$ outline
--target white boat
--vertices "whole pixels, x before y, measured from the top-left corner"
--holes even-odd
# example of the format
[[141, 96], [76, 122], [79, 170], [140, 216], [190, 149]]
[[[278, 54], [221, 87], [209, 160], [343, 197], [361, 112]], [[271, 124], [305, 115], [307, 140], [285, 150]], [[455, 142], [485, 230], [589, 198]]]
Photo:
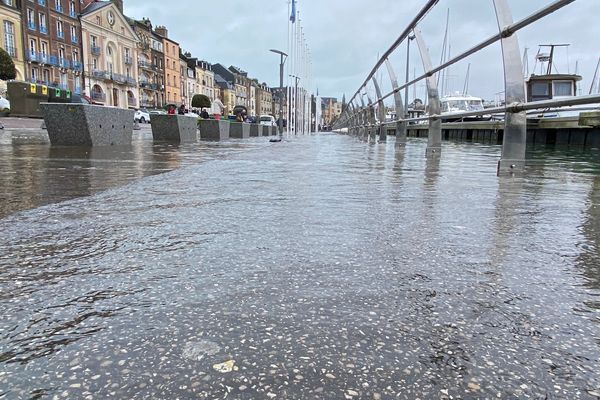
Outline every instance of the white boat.
[[452, 117], [452, 114], [473, 111], [480, 111], [484, 109], [483, 99], [469, 95], [457, 94], [442, 97], [440, 100], [441, 106], [442, 120], [446, 122], [465, 121], [474, 121], [489, 120], [491, 116], [487, 115], [464, 117]]

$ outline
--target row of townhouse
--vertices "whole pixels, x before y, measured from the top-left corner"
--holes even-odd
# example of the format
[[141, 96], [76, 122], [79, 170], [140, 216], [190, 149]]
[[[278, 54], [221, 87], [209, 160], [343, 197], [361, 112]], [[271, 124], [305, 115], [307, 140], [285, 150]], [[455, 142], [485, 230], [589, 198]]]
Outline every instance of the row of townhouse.
[[212, 69], [215, 74], [216, 81], [221, 90], [224, 95], [224, 103], [226, 110], [231, 110], [236, 106], [241, 105], [246, 107], [250, 116], [271, 115], [276, 115], [278, 105], [276, 99], [273, 95], [273, 91], [265, 82], [261, 83], [256, 79], [250, 78], [247, 72], [238, 67], [232, 66], [228, 68], [221, 64], [217, 63], [212, 66]]
[[178, 42], [169, 37], [167, 28], [163, 26], [154, 27], [148, 18], [139, 20], [123, 15], [123, 0], [104, 1], [92, 0], [0, 0], [0, 30], [2, 46], [13, 59], [17, 70], [16, 79], [60, 88], [88, 96], [96, 103], [124, 108], [161, 108], [168, 104], [191, 106], [193, 95], [204, 94], [213, 101], [219, 99], [225, 106], [227, 115], [238, 105], [246, 106], [250, 115], [274, 114], [272, 90], [265, 84], [249, 78], [247, 72], [235, 67], [225, 68], [220, 64], [212, 64], [194, 57], [189, 53], [183, 53]]

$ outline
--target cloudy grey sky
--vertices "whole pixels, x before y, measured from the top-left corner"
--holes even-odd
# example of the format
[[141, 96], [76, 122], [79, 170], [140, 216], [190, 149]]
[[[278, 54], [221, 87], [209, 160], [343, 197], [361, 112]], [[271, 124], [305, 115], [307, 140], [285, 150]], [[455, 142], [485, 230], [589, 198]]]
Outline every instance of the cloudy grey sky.
[[[155, 25], [167, 25], [170, 37], [195, 56], [213, 63], [238, 66], [248, 71], [250, 75], [273, 86], [278, 84], [278, 56], [267, 51], [273, 47], [286, 51], [287, 41], [288, 0], [229, 0], [225, 2], [186, 0], [167, 2], [152, 0], [125, 0], [125, 14], [135, 18], [149, 17]], [[343, 93], [350, 98], [375, 64], [378, 55], [387, 50], [414, 15], [424, 4], [426, 0], [298, 0], [298, 6], [307, 39], [312, 52], [314, 79], [321, 95], [341, 98]], [[598, 20], [600, 13], [600, 0], [577, 0], [570, 5], [519, 33], [521, 51], [528, 47], [531, 73], [539, 44], [570, 43], [569, 50], [559, 50], [555, 61], [559, 72], [574, 72], [577, 63], [579, 72], [584, 78], [580, 87], [583, 94], [587, 94], [600, 52], [600, 28]], [[450, 41], [452, 54], [457, 54], [494, 33], [497, 28], [492, 0], [440, 0], [438, 6], [424, 20], [421, 27], [435, 64], [440, 61], [447, 9], [450, 9]], [[468, 90], [471, 94], [493, 100], [496, 93], [503, 91], [503, 81], [500, 45], [495, 45], [453, 67], [448, 73], [447, 92], [463, 90], [468, 63], [472, 64]], [[509, 0], [516, 21], [551, 2], [551, 0]], [[400, 78], [405, 76], [406, 46], [390, 57]], [[416, 47], [412, 45], [410, 74], [423, 72]], [[390, 89], [382, 70], [383, 90]], [[417, 87], [416, 96], [423, 97], [423, 85]]]

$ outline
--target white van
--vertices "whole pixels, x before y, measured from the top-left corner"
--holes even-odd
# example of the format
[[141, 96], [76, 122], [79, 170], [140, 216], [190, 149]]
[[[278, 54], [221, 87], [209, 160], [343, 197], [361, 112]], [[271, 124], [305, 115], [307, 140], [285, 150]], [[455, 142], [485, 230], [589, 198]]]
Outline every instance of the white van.
[[276, 122], [274, 117], [270, 115], [261, 115], [259, 119], [260, 125], [275, 126], [276, 126]]

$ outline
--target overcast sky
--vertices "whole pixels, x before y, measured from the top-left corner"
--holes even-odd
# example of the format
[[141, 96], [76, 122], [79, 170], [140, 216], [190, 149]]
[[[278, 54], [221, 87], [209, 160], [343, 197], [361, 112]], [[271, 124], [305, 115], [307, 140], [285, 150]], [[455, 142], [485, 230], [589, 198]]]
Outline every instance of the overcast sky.
[[[154, 25], [166, 25], [171, 38], [179, 42], [182, 48], [197, 57], [215, 63], [240, 66], [252, 76], [272, 86], [278, 86], [278, 57], [268, 51], [271, 47], [287, 51], [288, 0], [229, 0], [225, 2], [186, 0], [167, 2], [152, 0], [125, 0], [125, 14], [134, 18], [149, 17]], [[322, 96], [341, 97], [344, 92], [348, 98], [352, 96], [376, 62], [378, 54], [385, 52], [426, 0], [298, 0], [300, 16], [312, 54], [315, 85]], [[600, 0], [578, 0], [519, 33], [521, 52], [529, 48], [530, 71], [532, 73], [539, 44], [570, 43], [569, 50], [559, 49], [555, 60], [558, 72], [574, 72], [577, 62], [584, 79], [580, 86], [582, 94], [587, 94], [600, 53]], [[421, 28], [435, 64], [440, 62], [447, 10], [450, 9], [449, 35], [452, 54], [458, 54], [493, 34], [497, 29], [492, 0], [442, 0], [423, 22]], [[447, 92], [463, 91], [467, 67], [470, 62], [469, 94], [492, 100], [497, 93], [504, 91], [500, 45], [494, 45], [479, 54], [452, 67], [448, 74]], [[552, 0], [509, 0], [515, 21], [550, 3]], [[390, 58], [401, 81], [405, 75], [406, 49], [405, 44]], [[423, 70], [416, 45], [412, 44], [410, 74], [421, 74]], [[385, 68], [378, 76], [385, 92], [390, 89]], [[417, 97], [423, 97], [424, 85], [419, 85], [416, 92]]]

